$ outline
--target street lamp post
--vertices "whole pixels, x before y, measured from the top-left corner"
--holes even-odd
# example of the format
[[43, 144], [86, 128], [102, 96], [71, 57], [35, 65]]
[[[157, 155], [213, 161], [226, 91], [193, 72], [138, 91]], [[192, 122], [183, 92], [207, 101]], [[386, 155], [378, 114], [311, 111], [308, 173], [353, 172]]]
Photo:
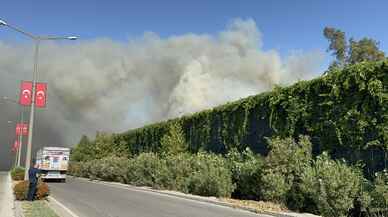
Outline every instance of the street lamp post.
[[39, 48], [41, 41], [56, 40], [77, 40], [78, 38], [79, 37], [71, 36], [67, 37], [49, 36], [37, 36], [23, 30], [19, 28], [9, 24], [3, 20], [1, 18], [0, 20], [0, 26], [5, 26], [28, 37], [33, 40], [35, 44], [34, 53], [34, 62], [33, 79], [32, 84], [33, 82], [32, 93], [32, 99], [30, 113], [30, 117], [28, 135], [27, 150], [26, 157], [26, 161], [25, 165], [26, 169], [25, 176], [25, 180], [28, 180], [28, 169], [30, 166], [31, 160], [32, 144], [33, 130], [34, 122], [35, 104], [35, 100], [36, 82], [38, 70], [38, 66]]

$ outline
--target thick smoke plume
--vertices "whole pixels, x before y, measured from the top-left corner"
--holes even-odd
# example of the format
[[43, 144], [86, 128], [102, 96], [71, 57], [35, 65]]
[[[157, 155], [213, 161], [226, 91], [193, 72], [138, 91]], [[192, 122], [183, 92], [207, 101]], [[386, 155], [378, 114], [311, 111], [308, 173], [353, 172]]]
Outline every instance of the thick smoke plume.
[[[323, 55], [318, 52], [296, 53], [284, 59], [274, 50], [262, 50], [262, 36], [258, 30], [254, 21], [237, 19], [230, 23], [224, 31], [213, 35], [201, 34], [203, 35], [191, 34], [161, 38], [156, 33], [145, 33], [142, 37], [123, 42], [117, 42], [106, 39], [98, 39], [91, 41], [82, 41], [75, 44], [44, 43], [41, 48], [39, 67], [39, 80], [48, 82], [49, 88], [48, 108], [38, 110], [34, 139], [34, 148], [48, 145], [71, 145], [78, 141], [81, 134], [91, 134], [97, 131], [115, 132], [140, 127], [145, 124], [162, 120], [197, 111], [268, 90], [276, 84], [290, 83], [296, 80], [310, 78], [316, 74]], [[30, 80], [32, 72], [32, 46], [6, 43], [0, 41], [0, 96], [17, 97], [20, 80]], [[1, 103], [0, 136], [1, 141], [0, 162], [3, 166], [7, 164], [10, 146], [14, 138], [14, 125], [7, 124], [7, 120], [16, 120], [18, 116], [17, 105]]]

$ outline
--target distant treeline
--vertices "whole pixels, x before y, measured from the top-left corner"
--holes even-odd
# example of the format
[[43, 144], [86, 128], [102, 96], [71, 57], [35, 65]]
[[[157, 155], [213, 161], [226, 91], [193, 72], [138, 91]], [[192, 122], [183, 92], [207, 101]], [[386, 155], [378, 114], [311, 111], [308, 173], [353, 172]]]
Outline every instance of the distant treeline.
[[108, 148], [110, 153], [114, 152], [120, 155], [133, 155], [145, 152], [161, 152], [160, 139], [166, 134], [172, 123], [177, 122], [182, 126], [190, 152], [196, 152], [200, 150], [223, 154], [234, 148], [241, 151], [248, 147], [255, 152], [266, 155], [268, 151], [266, 138], [275, 136], [296, 138], [300, 135], [309, 135], [313, 144], [313, 153], [317, 155], [327, 150], [333, 158], [343, 158], [352, 163], [364, 164], [366, 174], [371, 174], [386, 167], [387, 162], [388, 138], [388, 61], [381, 61], [377, 62], [365, 62], [349, 66], [342, 69], [334, 68], [318, 78], [308, 81], [301, 81], [289, 87], [275, 87], [273, 91], [264, 93], [211, 109], [200, 112], [194, 114], [128, 131], [121, 134], [115, 134], [111, 137], [113, 145]]

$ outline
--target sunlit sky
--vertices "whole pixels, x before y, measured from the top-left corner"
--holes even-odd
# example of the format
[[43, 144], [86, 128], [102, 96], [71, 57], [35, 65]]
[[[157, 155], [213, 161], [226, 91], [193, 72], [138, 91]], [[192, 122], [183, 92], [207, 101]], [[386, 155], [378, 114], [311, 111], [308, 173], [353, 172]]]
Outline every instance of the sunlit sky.
[[[204, 34], [212, 34], [223, 30], [232, 19], [239, 18], [245, 19], [250, 18], [254, 20], [263, 35], [263, 49], [277, 49], [283, 57], [294, 51], [312, 51], [317, 50], [325, 52], [328, 44], [321, 32], [325, 26], [331, 26], [339, 28], [346, 32], [349, 37], [359, 38], [365, 36], [374, 38], [380, 42], [381, 47], [384, 51], [388, 51], [388, 31], [387, 27], [388, 13], [388, 1], [380, 0], [374, 1], [346, 0], [342, 1], [328, 0], [317, 1], [305, 0], [287, 1], [277, 0], [269, 1], [247, 0], [238, 1], [204, 0], [187, 1], [177, 0], [154, 1], [148, 0], [137, 1], [123, 0], [109, 1], [87, 0], [78, 0], [56, 1], [42, 0], [38, 1], [2, 1], [0, 9], [0, 17], [10, 23], [21, 27], [37, 34], [51, 34], [60, 35], [75, 34], [86, 40], [97, 38], [108, 38], [120, 41], [125, 41], [129, 38], [142, 36], [144, 32], [151, 31], [163, 37], [189, 33]], [[0, 30], [0, 41], [23, 41], [22, 37], [8, 30]], [[327, 55], [324, 65], [325, 68], [331, 58]]]

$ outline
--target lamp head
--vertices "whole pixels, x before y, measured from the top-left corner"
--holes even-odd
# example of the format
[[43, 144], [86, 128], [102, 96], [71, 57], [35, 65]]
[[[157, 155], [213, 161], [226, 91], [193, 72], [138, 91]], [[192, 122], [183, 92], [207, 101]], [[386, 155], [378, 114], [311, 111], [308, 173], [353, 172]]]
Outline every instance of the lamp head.
[[79, 38], [75, 36], [70, 36], [66, 38], [69, 40], [77, 40]]
[[0, 26], [4, 26], [3, 25], [5, 26], [8, 25], [4, 20], [0, 19]]

